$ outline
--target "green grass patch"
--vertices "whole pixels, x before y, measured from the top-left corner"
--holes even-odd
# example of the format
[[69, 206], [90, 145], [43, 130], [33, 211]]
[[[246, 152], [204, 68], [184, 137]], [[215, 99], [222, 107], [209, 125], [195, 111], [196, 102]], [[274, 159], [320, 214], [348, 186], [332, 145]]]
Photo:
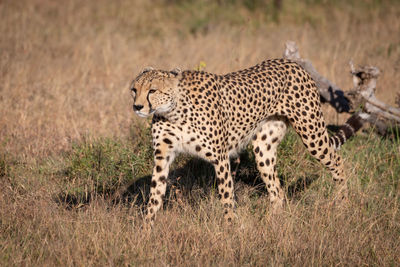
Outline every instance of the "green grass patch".
[[400, 139], [396, 138], [391, 139], [387, 138], [381, 138], [377, 136], [371, 131], [368, 135], [360, 135], [350, 140], [343, 146], [342, 153], [345, 160], [349, 162], [353, 162], [361, 167], [356, 174], [357, 179], [363, 188], [367, 188], [379, 182], [383, 185], [380, 189], [384, 190], [386, 195], [390, 195], [397, 191], [398, 189], [400, 177]]
[[131, 140], [104, 138], [92, 140], [89, 139], [73, 145], [71, 151], [66, 154], [63, 160], [62, 169], [59, 173], [63, 181], [61, 198], [65, 198], [65, 202], [74, 202], [74, 204], [85, 203], [95, 196], [110, 197], [121, 187], [145, 176], [151, 174], [153, 160], [149, 129], [140, 130], [140, 135], [136, 139], [134, 144]]

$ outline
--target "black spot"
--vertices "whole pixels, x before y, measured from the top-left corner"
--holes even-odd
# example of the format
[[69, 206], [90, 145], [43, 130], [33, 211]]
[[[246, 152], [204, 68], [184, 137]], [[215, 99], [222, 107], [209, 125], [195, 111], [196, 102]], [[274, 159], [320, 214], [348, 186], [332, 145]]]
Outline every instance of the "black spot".
[[162, 170], [161, 166], [157, 165], [156, 167], [156, 171], [159, 172], [163, 171]]
[[151, 187], [154, 188], [155, 188], [157, 184], [155, 180], [152, 180], [151, 183]]
[[166, 138], [164, 138], [163, 141], [167, 144], [172, 144], [172, 141], [170, 139]]
[[198, 153], [201, 149], [201, 148], [198, 144], [195, 149]]
[[163, 175], [159, 177], [159, 181], [163, 183], [164, 185], [166, 182], [166, 177]]

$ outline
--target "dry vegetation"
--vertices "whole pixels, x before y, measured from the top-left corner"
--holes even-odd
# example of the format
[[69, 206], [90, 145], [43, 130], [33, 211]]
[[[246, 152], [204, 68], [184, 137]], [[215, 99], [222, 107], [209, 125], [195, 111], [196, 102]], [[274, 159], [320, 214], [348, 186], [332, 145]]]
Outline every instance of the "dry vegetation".
[[[295, 135], [291, 132], [280, 147], [279, 174], [288, 190], [289, 206], [280, 216], [271, 216], [266, 193], [256, 176], [251, 154], [244, 153], [237, 177], [237, 220], [231, 228], [222, 223], [221, 208], [215, 194], [214, 175], [211, 167], [203, 162], [182, 156], [176, 162], [166, 206], [152, 232], [141, 230], [141, 209], [148, 187], [151, 157], [147, 122], [133, 116], [128, 88], [130, 80], [142, 67], [150, 65], [164, 69], [176, 67], [193, 69], [204, 60], [207, 71], [222, 73], [248, 67], [267, 58], [281, 57], [286, 40], [296, 40], [304, 57], [309, 58], [321, 73], [346, 90], [351, 88], [348, 60], [352, 59], [357, 64], [372, 64], [384, 71], [378, 82], [377, 97], [393, 106], [400, 87], [400, 6], [398, 1], [381, 0], [353, 1], [283, 0], [282, 9], [275, 8], [271, 1], [252, 0], [190, 1], [170, 0], [140, 1], [77, 1], [23, 0], [19, 1], [3, 0], [0, 4], [0, 265], [97, 265], [199, 265], [203, 266], [254, 265], [377, 265], [394, 266], [400, 263], [400, 217], [399, 212], [400, 190], [400, 146], [398, 133], [385, 140], [370, 132], [361, 133], [343, 147], [341, 152], [346, 159], [350, 189], [350, 199], [340, 207], [333, 205], [331, 176], [310, 158]], [[328, 123], [336, 124], [344, 121], [346, 115], [336, 116], [328, 106], [324, 109]], [[125, 185], [136, 180], [129, 188]]]

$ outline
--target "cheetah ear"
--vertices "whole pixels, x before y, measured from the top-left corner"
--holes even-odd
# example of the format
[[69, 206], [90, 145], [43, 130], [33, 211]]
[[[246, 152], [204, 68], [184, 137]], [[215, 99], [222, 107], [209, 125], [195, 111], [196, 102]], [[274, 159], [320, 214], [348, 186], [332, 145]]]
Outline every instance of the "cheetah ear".
[[180, 68], [175, 68], [169, 72], [175, 76], [177, 76], [182, 72]]
[[148, 72], [152, 70], [154, 70], [154, 68], [149, 66], [147, 67], [146, 67], [138, 74], [140, 75], [144, 73]]

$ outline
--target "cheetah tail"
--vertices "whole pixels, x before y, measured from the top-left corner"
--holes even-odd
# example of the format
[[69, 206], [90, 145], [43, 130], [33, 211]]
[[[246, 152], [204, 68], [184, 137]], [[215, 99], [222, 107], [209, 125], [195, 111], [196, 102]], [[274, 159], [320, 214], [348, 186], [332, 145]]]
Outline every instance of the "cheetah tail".
[[363, 120], [360, 116], [359, 113], [355, 113], [347, 120], [345, 124], [341, 126], [339, 130], [334, 136], [330, 137], [330, 143], [334, 145], [335, 149], [339, 149], [341, 145], [342, 145], [350, 138], [361, 128], [363, 124]]

